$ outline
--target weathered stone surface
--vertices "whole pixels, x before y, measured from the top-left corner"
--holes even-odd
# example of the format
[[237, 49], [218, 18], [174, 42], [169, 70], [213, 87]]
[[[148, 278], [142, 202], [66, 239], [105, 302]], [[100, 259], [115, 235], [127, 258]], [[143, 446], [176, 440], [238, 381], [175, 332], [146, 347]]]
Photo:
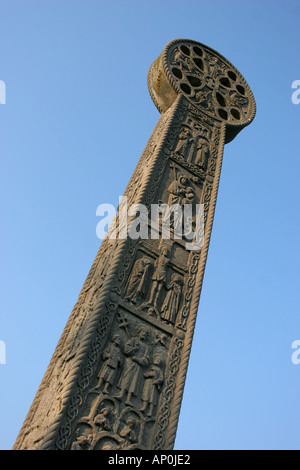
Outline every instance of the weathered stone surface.
[[230, 142], [240, 130], [254, 120], [255, 104], [250, 88], [235, 67], [219, 54], [208, 47], [190, 40], [174, 40], [165, 47], [161, 55], [151, 66], [148, 75], [148, 88], [155, 104], [162, 114], [149, 140], [125, 192], [129, 204], [143, 204], [150, 209], [151, 204], [204, 204], [205, 234], [202, 250], [187, 250], [185, 240], [175, 238], [171, 229], [171, 239], [164, 240], [158, 228], [158, 238], [138, 239], [104, 239], [59, 342], [13, 449], [95, 450], [106, 449], [172, 449], [174, 442], [210, 239], [222, 163], [224, 143]]

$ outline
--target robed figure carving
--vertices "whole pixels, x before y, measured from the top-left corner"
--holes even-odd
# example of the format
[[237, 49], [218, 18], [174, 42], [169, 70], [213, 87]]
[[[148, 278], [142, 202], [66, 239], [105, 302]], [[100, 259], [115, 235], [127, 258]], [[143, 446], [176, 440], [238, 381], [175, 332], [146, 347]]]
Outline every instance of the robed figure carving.
[[160, 354], [154, 354], [152, 367], [144, 374], [145, 381], [142, 398], [143, 403], [143, 407], [141, 409], [142, 412], [146, 412], [147, 408], [149, 407], [148, 413], [148, 417], [152, 417], [154, 409], [158, 402], [164, 379], [163, 366], [163, 360]]
[[165, 283], [167, 275], [167, 268], [170, 262], [169, 251], [167, 247], [163, 247], [160, 256], [155, 260], [154, 267], [154, 271], [152, 277], [152, 284], [151, 288], [149, 301], [145, 304], [142, 305], [142, 307], [154, 307], [155, 310], [157, 310], [157, 304], [160, 293], [162, 288]]
[[179, 308], [183, 282], [181, 277], [174, 273], [171, 277], [171, 281], [168, 287], [167, 286], [168, 291], [161, 310], [161, 318], [165, 321], [174, 325], [175, 324], [176, 318]]
[[197, 146], [197, 153], [195, 159], [195, 164], [202, 168], [205, 172], [206, 171], [210, 154], [208, 142], [203, 138], [199, 138]]
[[141, 395], [144, 381], [144, 370], [150, 365], [150, 349], [145, 341], [149, 332], [145, 325], [141, 324], [137, 330], [138, 336], [130, 338], [126, 343], [124, 349], [124, 354], [126, 357], [125, 369], [119, 385], [121, 391], [117, 398], [120, 399], [127, 395], [126, 400], [126, 404], [130, 406], [132, 405], [131, 400], [132, 396], [136, 397]]
[[132, 273], [127, 292], [125, 299], [133, 303], [135, 303], [144, 298], [145, 294], [148, 276], [152, 266], [152, 262], [147, 258], [142, 258], [137, 260], [134, 264]]
[[123, 360], [123, 356], [121, 352], [121, 337], [117, 334], [113, 334], [111, 340], [112, 342], [108, 348], [106, 348], [102, 356], [105, 362], [99, 374], [99, 380], [96, 389], [100, 389], [103, 382], [104, 384], [103, 393], [109, 393], [108, 387], [114, 385], [118, 373], [118, 369], [121, 367]]

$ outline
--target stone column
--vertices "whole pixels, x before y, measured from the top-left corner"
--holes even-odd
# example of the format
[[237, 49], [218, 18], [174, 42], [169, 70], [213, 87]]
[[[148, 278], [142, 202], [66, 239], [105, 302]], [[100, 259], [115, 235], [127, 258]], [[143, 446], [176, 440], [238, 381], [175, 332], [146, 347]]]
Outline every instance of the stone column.
[[[148, 76], [148, 86], [153, 101], [162, 114], [139, 161], [125, 192], [128, 208], [135, 204], [143, 204], [151, 214], [152, 204], [203, 205], [205, 228], [204, 241], [201, 248], [187, 249], [188, 237], [176, 237], [171, 223], [170, 239], [163, 239], [160, 225], [151, 234], [149, 217], [147, 223], [149, 237], [133, 239], [125, 234], [120, 215], [117, 218], [117, 239], [105, 238], [96, 257], [17, 439], [14, 449], [92, 450], [113, 449], [173, 449], [194, 330], [213, 222], [223, 156], [224, 145], [232, 140], [242, 128], [250, 124], [255, 114], [255, 103], [251, 90], [243, 77], [229, 61], [211, 48], [192, 40], [178, 39], [167, 44], [162, 53], [151, 65]], [[132, 215], [127, 222], [126, 229], [135, 221]]]

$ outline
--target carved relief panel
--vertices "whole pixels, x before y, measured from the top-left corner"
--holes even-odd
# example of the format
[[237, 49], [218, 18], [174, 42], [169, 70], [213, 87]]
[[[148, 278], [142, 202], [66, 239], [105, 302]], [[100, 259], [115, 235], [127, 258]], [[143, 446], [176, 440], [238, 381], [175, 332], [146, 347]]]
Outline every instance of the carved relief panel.
[[87, 396], [85, 410], [86, 414], [78, 420], [71, 448], [75, 450], [80, 446], [90, 449], [146, 449], [153, 431], [160, 398], [165, 382], [165, 370], [168, 358], [168, 351], [171, 339], [171, 335], [169, 331], [159, 328], [151, 322], [145, 322], [136, 314], [130, 312], [123, 308], [119, 308], [114, 322], [111, 327], [107, 342], [102, 353], [98, 368], [99, 373]]

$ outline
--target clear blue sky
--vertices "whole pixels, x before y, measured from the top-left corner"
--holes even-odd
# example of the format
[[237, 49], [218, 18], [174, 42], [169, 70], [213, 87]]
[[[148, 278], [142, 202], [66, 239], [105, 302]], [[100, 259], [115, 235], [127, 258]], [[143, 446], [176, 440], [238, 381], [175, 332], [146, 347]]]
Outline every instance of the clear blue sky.
[[11, 449], [98, 249], [96, 207], [102, 203], [116, 204], [159, 117], [148, 93], [146, 79], [149, 66], [170, 40], [181, 37], [199, 41], [219, 51], [238, 68], [250, 84], [257, 102], [257, 114], [254, 122], [226, 147], [216, 214], [176, 441], [176, 449], [300, 449], [299, 431], [300, 405], [300, 366], [291, 364], [292, 342], [300, 338], [299, 247], [300, 232], [299, 213], [299, 139], [300, 105], [291, 104], [292, 82], [300, 78], [300, 4], [298, 0], [228, 1], [130, 0], [0, 0], [0, 77], [7, 85], [7, 103], [0, 106], [1, 294], [0, 340], [6, 342], [8, 363], [0, 366], [0, 449]]

